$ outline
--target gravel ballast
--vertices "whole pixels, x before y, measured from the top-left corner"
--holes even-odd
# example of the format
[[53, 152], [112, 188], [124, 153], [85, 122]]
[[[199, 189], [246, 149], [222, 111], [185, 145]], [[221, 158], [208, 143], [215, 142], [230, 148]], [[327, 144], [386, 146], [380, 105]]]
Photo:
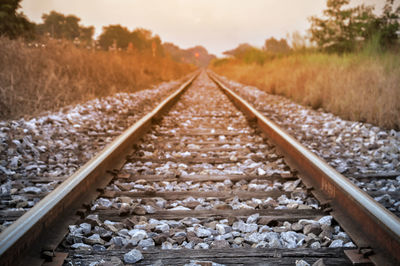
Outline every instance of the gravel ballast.
[[252, 104], [260, 112], [283, 128], [313, 152], [324, 159], [339, 172], [350, 179], [353, 183], [370, 194], [373, 198], [398, 216], [400, 216], [400, 199], [398, 193], [400, 186], [400, 132], [395, 130], [388, 130], [366, 123], [344, 120], [330, 113], [325, 113], [322, 109], [316, 110], [295, 103], [285, 97], [269, 94], [252, 86], [248, 86], [220, 77], [226, 85]]
[[[150, 89], [143, 90], [133, 93], [119, 93], [115, 95], [89, 101], [85, 103], [66, 107], [57, 112], [53, 112], [29, 119], [0, 121], [0, 180], [1, 210], [7, 212], [17, 212], [22, 213], [26, 211], [68, 177], [126, 129], [152, 109], [181, 84], [182, 80], [163, 83]], [[13, 221], [4, 219], [0, 227], [0, 232]]]

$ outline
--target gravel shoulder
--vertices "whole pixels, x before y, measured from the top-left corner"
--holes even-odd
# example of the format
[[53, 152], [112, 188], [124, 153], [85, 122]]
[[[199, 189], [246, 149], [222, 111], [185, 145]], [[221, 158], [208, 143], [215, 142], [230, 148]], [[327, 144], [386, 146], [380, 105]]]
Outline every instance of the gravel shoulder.
[[92, 100], [82, 104], [66, 107], [57, 112], [52, 112], [27, 120], [23, 119], [15, 120], [0, 121], [0, 212], [2, 217], [0, 221], [0, 232], [50, 192], [115, 138], [131, 125], [152, 109], [182, 83], [183, 79], [175, 81], [166, 82], [152, 88], [132, 93], [119, 93], [113, 96]]
[[[355, 248], [355, 244], [339, 225], [333, 216], [329, 215], [277, 152], [274, 146], [261, 136], [261, 132], [241, 113], [203, 72], [187, 91], [182, 95], [180, 101], [134, 145], [127, 162], [99, 196], [81, 218], [69, 226], [69, 231], [57, 250], [69, 254], [66, 261], [70, 265], [99, 265], [131, 263], [139, 262], [145, 265], [154, 265], [155, 260], [151, 253], [166, 254], [180, 250], [187, 250], [189, 255], [197, 253], [200, 257], [211, 261], [199, 265], [237, 265], [255, 265], [247, 259], [252, 259], [260, 265], [264, 258], [267, 264], [276, 264], [264, 254], [260, 256], [251, 255], [257, 248], [265, 251], [286, 250], [290, 255], [279, 259], [279, 265], [310, 265], [333, 249]], [[163, 257], [156, 265], [198, 265], [186, 258], [169, 261]], [[247, 258], [228, 261], [220, 252], [236, 253], [246, 251]], [[296, 256], [297, 249], [307, 249], [307, 263]], [[325, 256], [326, 265], [334, 265], [331, 257]], [[218, 250], [218, 255], [211, 255], [213, 250]], [[324, 255], [313, 256], [314, 252]], [[344, 258], [339, 265], [344, 265]]]
[[326, 113], [321, 110], [315, 110], [295, 103], [284, 97], [269, 94], [254, 87], [245, 85], [232, 81], [220, 76], [224, 83], [249, 102], [260, 112], [283, 128], [313, 152], [324, 159], [333, 167], [370, 195], [377, 201], [400, 217], [400, 197], [399, 193], [400, 185], [400, 131], [388, 130], [366, 123], [344, 120], [330, 113]]

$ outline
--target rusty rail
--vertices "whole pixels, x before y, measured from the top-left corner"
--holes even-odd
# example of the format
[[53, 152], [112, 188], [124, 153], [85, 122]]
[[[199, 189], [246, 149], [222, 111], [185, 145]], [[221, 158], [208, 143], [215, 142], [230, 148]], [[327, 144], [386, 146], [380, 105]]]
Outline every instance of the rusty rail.
[[350, 182], [347, 178], [340, 174], [323, 160], [310, 151], [273, 122], [264, 116], [237, 94], [222, 83], [215, 74], [208, 72], [210, 77], [236, 105], [240, 109], [252, 119], [257, 121], [258, 126], [268, 137], [273, 142], [277, 145], [284, 154], [289, 163], [299, 171], [305, 181], [311, 184], [313, 188], [322, 193], [322, 198], [332, 206], [334, 217], [349, 234], [360, 248], [372, 248], [373, 254], [368, 258], [377, 265], [400, 265], [400, 219], [376, 202], [370, 196]]
[[[16, 265], [16, 260], [29, 261], [29, 265], [37, 264], [41, 264], [40, 254], [43, 250], [55, 248], [60, 239], [64, 236], [56, 229], [63, 228], [65, 233], [69, 220], [76, 214], [76, 210], [82, 207], [82, 204], [91, 200], [97, 189], [105, 186], [112, 179], [112, 171], [118, 167], [122, 166], [134, 142], [140, 138], [149, 128], [153, 119], [156, 119], [172, 105], [193, 81], [197, 77], [198, 72], [191, 77], [173, 93], [153, 110], [138, 121], [124, 132], [92, 159], [83, 166], [25, 214], [3, 231], [0, 235], [0, 265]], [[42, 247], [42, 239], [46, 239], [46, 247]], [[54, 246], [49, 248], [49, 238], [51, 243], [54, 242]]]

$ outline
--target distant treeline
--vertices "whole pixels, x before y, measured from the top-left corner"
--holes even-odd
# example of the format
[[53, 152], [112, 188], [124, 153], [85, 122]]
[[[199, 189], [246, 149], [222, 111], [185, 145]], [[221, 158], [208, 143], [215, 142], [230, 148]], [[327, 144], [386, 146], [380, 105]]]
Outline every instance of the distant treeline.
[[301, 104], [310, 106], [316, 109], [322, 109], [340, 116], [345, 119], [366, 122], [387, 128], [400, 129], [400, 59], [399, 28], [400, 7], [394, 8], [393, 1], [387, 1], [381, 15], [374, 15], [372, 7], [360, 6], [352, 8], [345, 7], [349, 0], [328, 0], [323, 19], [316, 16], [310, 18], [311, 24], [308, 38], [295, 33], [290, 36], [291, 44], [285, 39], [268, 38], [261, 49], [253, 47], [248, 44], [243, 44], [232, 50], [224, 52], [230, 57], [216, 60], [211, 66], [214, 71], [231, 79], [263, 89], [269, 93], [283, 95]]
[[[44, 23], [36, 24], [29, 21], [23, 14], [18, 11], [20, 0], [1, 0], [0, 5], [0, 119], [8, 119], [39, 114], [44, 111], [57, 110], [64, 106], [84, 102], [91, 99], [111, 95], [120, 92], [133, 92], [141, 89], [148, 88], [160, 82], [179, 78], [195, 70], [195, 64], [199, 65], [199, 60], [188, 61], [175, 59], [164, 47], [159, 37], [144, 29], [137, 29], [130, 31], [126, 28], [119, 25], [105, 26], [97, 41], [93, 39], [94, 27], [81, 26], [79, 18], [73, 15], [65, 15], [53, 11], [42, 16]], [[185, 51], [177, 48], [179, 53], [185, 54], [188, 59], [196, 57], [195, 51], [190, 58]]]
[[231, 58], [214, 60], [214, 65], [218, 66], [227, 62], [233, 59], [246, 63], [256, 63], [262, 65], [270, 59], [278, 58], [295, 52], [320, 52], [337, 53], [339, 54], [357, 52], [379, 53], [387, 51], [400, 51], [400, 6], [394, 7], [394, 0], [386, 0], [382, 14], [378, 15], [373, 13], [374, 7], [362, 5], [354, 7], [347, 7], [349, 0], [327, 0], [327, 7], [323, 12], [323, 19], [317, 16], [313, 16], [308, 19], [311, 23], [307, 36], [303, 36], [297, 32], [287, 36], [287, 38], [278, 40], [273, 37], [266, 40], [264, 45], [261, 49], [246, 43], [240, 45], [234, 49], [223, 52]]
[[204, 47], [199, 46], [186, 50], [180, 48], [172, 44], [163, 44], [159, 36], [154, 34], [149, 30], [141, 28], [137, 28], [131, 31], [126, 27], [119, 25], [110, 25], [103, 27], [102, 32], [95, 41], [94, 36], [94, 26], [84, 26], [80, 24], [80, 18], [74, 15], [66, 15], [53, 11], [47, 14], [42, 15], [43, 23], [37, 24], [28, 20], [24, 13], [18, 12], [21, 0], [5, 0], [0, 2], [0, 34], [11, 39], [22, 38], [32, 42], [39, 41], [48, 38], [62, 40], [69, 40], [79, 47], [94, 49], [109, 50], [124, 50], [133, 53], [137, 52], [150, 54], [156, 57], [164, 57], [169, 55], [168, 51], [173, 53], [172, 57], [175, 61], [180, 62], [193, 64], [199, 66], [206, 66], [214, 56], [210, 55]]

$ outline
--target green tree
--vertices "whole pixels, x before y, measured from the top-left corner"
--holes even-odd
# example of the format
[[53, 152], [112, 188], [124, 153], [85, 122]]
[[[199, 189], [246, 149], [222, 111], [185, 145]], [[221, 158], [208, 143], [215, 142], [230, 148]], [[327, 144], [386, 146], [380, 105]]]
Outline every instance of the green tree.
[[59, 13], [55, 11], [52, 11], [48, 14], [43, 14], [42, 18], [43, 20], [43, 24], [39, 24], [37, 28], [39, 33], [48, 35], [54, 38], [59, 39], [73, 40], [78, 39], [87, 43], [91, 42], [94, 32], [94, 27], [92, 26], [86, 27], [79, 25], [80, 20], [81, 19], [73, 15], [66, 15]]
[[279, 41], [273, 37], [267, 39], [263, 48], [266, 51], [274, 53], [286, 53], [290, 51], [290, 48], [286, 40], [282, 38]]
[[247, 43], [243, 43], [241, 44], [240, 44], [234, 49], [226, 51], [223, 52], [223, 54], [230, 56], [232, 56], [240, 60], [242, 60], [247, 52], [253, 49], [254, 49], [254, 47]]
[[315, 16], [309, 18], [311, 25], [310, 31], [311, 35], [310, 40], [316, 43], [319, 48], [328, 51], [343, 52], [352, 51], [359, 47], [361, 47], [378, 36], [380, 46], [386, 48], [396, 43], [398, 39], [397, 33], [399, 30], [400, 6], [394, 9], [393, 4], [393, 0], [386, 0], [386, 2], [382, 16], [376, 16], [373, 12], [374, 7], [361, 5], [353, 8], [344, 8], [349, 4], [349, 0], [327, 0], [327, 9], [323, 11], [325, 18], [319, 18]]
[[129, 50], [133, 48], [138, 51], [143, 52], [151, 53], [155, 56], [163, 56], [165, 55], [161, 40], [159, 36], [153, 36], [152, 32], [149, 30], [141, 28], [138, 28], [133, 31], [129, 31], [127, 28], [120, 25], [110, 25], [103, 28], [102, 34], [99, 37], [99, 43], [102, 49], [106, 50], [115, 45], [115, 48], [125, 49]]
[[151, 46], [152, 32], [146, 29], [140, 28], [136, 28], [131, 34], [131, 41], [134, 47], [140, 51], [148, 50], [151, 49]]
[[239, 46], [234, 49], [223, 52], [223, 54], [232, 56], [241, 61], [248, 64], [255, 63], [262, 65], [266, 61], [267, 57], [266, 53], [261, 50], [246, 43], [238, 45]]
[[385, 5], [383, 11], [382, 15], [376, 19], [372, 25], [371, 35], [378, 35], [380, 45], [384, 48], [388, 48], [396, 44], [399, 38], [398, 33], [400, 29], [400, 4], [396, 9], [393, 5], [394, 1], [392, 0], [387, 0]]
[[125, 27], [120, 26], [122, 25], [110, 25], [103, 27], [102, 33], [99, 37], [99, 43], [101, 47], [105, 50], [110, 49], [108, 48], [113, 47], [113, 46], [115, 42], [116, 48], [126, 49], [131, 41], [131, 32]]
[[311, 25], [310, 31], [311, 35], [311, 41], [316, 43], [319, 48], [330, 51], [344, 52], [353, 50], [356, 47], [357, 41], [364, 40], [366, 33], [370, 27], [371, 22], [375, 18], [372, 12], [373, 8], [362, 5], [355, 8], [344, 8], [345, 5], [349, 4], [349, 0], [327, 0], [327, 9], [322, 12], [326, 18], [326, 19], [319, 18], [314, 16], [309, 18]]
[[306, 50], [307, 44], [307, 37], [300, 34], [300, 32], [296, 31], [289, 35], [288, 34], [288, 39], [291, 39], [291, 46], [294, 51], [302, 51]]
[[31, 38], [33, 37], [34, 28], [34, 24], [29, 21], [22, 12], [17, 12], [17, 9], [20, 8], [20, 4], [21, 0], [2, 0], [0, 3], [0, 35], [5, 35], [12, 39], [19, 37], [19, 36]]
[[94, 30], [95, 30], [93, 26], [83, 27], [85, 26], [80, 26], [80, 35], [79, 39], [82, 41], [87, 43], [88, 45], [93, 40]]
[[78, 17], [71, 15], [66, 16], [60, 13], [52, 11], [48, 14], [42, 14], [43, 24], [38, 25], [38, 29], [40, 33], [48, 34], [52, 37], [58, 39], [62, 39], [73, 40], [80, 36], [79, 23], [80, 19]]

